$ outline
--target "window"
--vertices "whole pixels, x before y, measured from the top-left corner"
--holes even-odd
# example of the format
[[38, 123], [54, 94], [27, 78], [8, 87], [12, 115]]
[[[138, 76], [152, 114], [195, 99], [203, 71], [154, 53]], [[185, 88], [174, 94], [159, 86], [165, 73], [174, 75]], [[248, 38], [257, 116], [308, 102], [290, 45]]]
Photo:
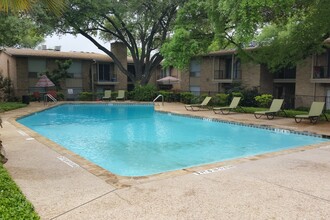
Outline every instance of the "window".
[[225, 74], [224, 78], [227, 79], [231, 79], [232, 69], [232, 57], [228, 57], [227, 59], [226, 57], [225, 64]]
[[[223, 56], [214, 58], [214, 78], [215, 80], [224, 79], [231, 79], [229, 80], [236, 79], [240, 79], [241, 71], [240, 61], [239, 59], [234, 57], [234, 55], [226, 55], [228, 56]], [[234, 60], [234, 64], [233, 62]]]
[[237, 58], [234, 63], [234, 70], [233, 75], [234, 73], [233, 78], [234, 79], [240, 79], [241, 77], [241, 64], [240, 59]]
[[170, 67], [166, 67], [168, 68], [165, 68], [161, 70], [161, 74], [160, 78], [164, 78], [164, 77], [172, 75], [170, 74], [171, 70], [170, 72]]
[[275, 72], [275, 79], [295, 79], [296, 77], [296, 67], [285, 67], [280, 69]]
[[328, 49], [326, 53], [325, 53], [314, 55], [313, 68], [313, 78], [316, 79], [320, 79], [325, 78], [329, 79], [330, 77], [330, 50]]
[[196, 60], [191, 60], [190, 65], [190, 77], [200, 77], [200, 73], [201, 69], [200, 63]]
[[190, 92], [195, 95], [200, 95], [200, 87], [196, 86], [190, 86]]
[[70, 67], [67, 71], [72, 78], [81, 78], [82, 76], [82, 63], [79, 61], [73, 61]]
[[40, 74], [44, 73], [46, 70], [46, 61], [45, 59], [33, 58], [28, 58], [28, 77], [31, 78], [38, 78]]
[[99, 64], [98, 67], [98, 81], [111, 81], [110, 72], [110, 64]]
[[222, 79], [223, 79], [224, 75], [224, 67], [223, 60], [219, 57], [215, 57], [213, 58], [214, 60], [214, 78], [215, 80]]

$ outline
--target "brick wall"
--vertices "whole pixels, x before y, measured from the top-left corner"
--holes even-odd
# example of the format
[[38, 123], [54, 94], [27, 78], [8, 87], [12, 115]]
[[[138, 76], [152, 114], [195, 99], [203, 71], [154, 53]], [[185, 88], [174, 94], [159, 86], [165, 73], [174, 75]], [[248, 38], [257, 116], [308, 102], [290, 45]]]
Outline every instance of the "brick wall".
[[201, 64], [201, 71], [200, 84], [201, 92], [209, 92], [214, 93], [218, 91], [218, 84], [214, 82], [214, 75], [213, 58], [211, 57], [203, 57]]
[[324, 97], [326, 96], [327, 89], [329, 88], [329, 84], [325, 83], [315, 83], [311, 82], [312, 75], [313, 59], [312, 57], [309, 57], [302, 62], [300, 62], [298, 66], [297, 64], [296, 86], [296, 98], [295, 107], [310, 107], [311, 103], [314, 101], [324, 101]]
[[260, 65], [260, 87], [259, 91], [260, 93], [269, 94], [273, 94], [273, 90], [274, 90], [273, 86], [273, 82], [274, 78], [272, 73], [270, 73], [265, 65]]
[[15, 95], [15, 96], [20, 97], [23, 95], [27, 95], [29, 92], [29, 85], [30, 83], [28, 77], [28, 59], [26, 58], [17, 57], [16, 60], [17, 86], [15, 89], [16, 90]]
[[261, 74], [260, 75], [261, 69], [259, 68], [261, 68], [259, 64], [249, 62], [247, 63], [242, 63], [241, 65], [242, 83], [243, 86], [248, 89], [253, 89], [251, 88], [257, 87], [259, 91], [260, 90]]

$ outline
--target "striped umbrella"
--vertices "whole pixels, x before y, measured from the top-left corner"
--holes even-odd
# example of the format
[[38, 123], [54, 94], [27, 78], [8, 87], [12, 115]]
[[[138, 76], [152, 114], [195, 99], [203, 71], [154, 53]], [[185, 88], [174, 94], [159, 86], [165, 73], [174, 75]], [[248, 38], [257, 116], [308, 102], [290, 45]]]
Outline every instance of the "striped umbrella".
[[172, 84], [177, 83], [181, 80], [177, 78], [172, 76], [167, 76], [163, 78], [157, 80], [157, 82], [165, 84]]
[[46, 75], [42, 75], [39, 79], [35, 86], [38, 87], [46, 88], [49, 87], [54, 87], [55, 85]]

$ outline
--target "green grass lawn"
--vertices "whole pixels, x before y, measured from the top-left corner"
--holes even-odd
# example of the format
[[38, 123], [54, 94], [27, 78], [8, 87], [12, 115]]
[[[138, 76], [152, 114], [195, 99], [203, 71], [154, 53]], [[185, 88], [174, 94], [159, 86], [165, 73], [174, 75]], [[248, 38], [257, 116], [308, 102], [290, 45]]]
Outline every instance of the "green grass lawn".
[[[291, 110], [284, 110], [289, 118], [294, 118], [295, 115], [306, 114], [308, 114], [308, 111], [293, 110], [289, 109]], [[253, 114], [256, 111], [262, 111], [267, 110], [270, 108], [265, 108], [249, 107], [243, 107], [244, 111], [247, 113]], [[326, 111], [326, 115], [330, 121], [330, 112], [328, 111]], [[281, 111], [279, 116], [281, 116], [285, 117], [285, 116]], [[321, 120], [325, 120], [324, 115], [323, 117], [322, 115]], [[241, 111], [238, 108], [237, 112]]]
[[27, 105], [22, 103], [16, 102], [0, 102], [0, 112], [12, 110], [19, 108], [26, 107]]
[[3, 220], [26, 219], [41, 219], [38, 215], [34, 210], [32, 205], [25, 197], [17, 186], [1, 163], [0, 164], [0, 219]]

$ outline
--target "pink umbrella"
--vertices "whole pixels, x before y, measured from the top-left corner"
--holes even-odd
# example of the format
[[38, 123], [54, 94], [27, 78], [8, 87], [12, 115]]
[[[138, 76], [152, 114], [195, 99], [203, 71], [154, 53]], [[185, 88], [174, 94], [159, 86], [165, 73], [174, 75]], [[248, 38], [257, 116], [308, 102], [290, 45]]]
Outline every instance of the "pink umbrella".
[[156, 81], [159, 82], [160, 82], [164, 84], [169, 84], [178, 83], [180, 80], [178, 78], [170, 76], [165, 76], [167, 77], [162, 78]]
[[35, 86], [38, 87], [46, 88], [48, 87], [52, 87], [56, 85], [45, 75], [42, 75], [39, 79]]

